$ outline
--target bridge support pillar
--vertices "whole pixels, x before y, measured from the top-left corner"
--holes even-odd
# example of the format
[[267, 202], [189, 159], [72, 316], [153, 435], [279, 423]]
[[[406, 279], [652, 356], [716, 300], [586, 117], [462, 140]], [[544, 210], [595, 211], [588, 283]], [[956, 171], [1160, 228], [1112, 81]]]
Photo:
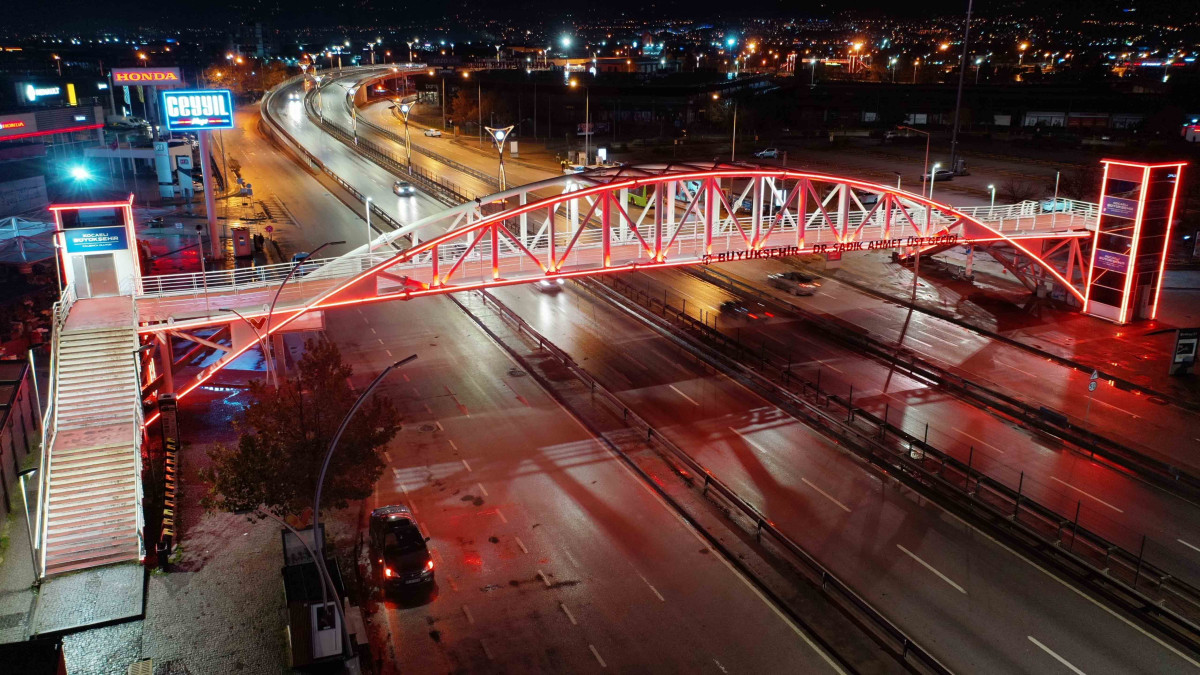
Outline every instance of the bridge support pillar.
[[173, 378], [173, 353], [171, 336], [165, 332], [159, 332], [156, 337], [158, 344], [158, 363], [162, 373], [163, 381], [159, 391], [160, 395], [163, 393], [175, 394]]
[[619, 201], [621, 212], [617, 215], [620, 222], [619, 233], [619, 241], [623, 243], [629, 240], [630, 237], [629, 224], [628, 220], [622, 214], [628, 214], [629, 205], [628, 192], [628, 188], [623, 188], [619, 190]]
[[[519, 217], [519, 237], [520, 241], [523, 246], [530, 247], [531, 243], [528, 238], [528, 214], [523, 212]], [[523, 206], [527, 204], [528, 198], [528, 192], [521, 192], [519, 196], [519, 205]]]

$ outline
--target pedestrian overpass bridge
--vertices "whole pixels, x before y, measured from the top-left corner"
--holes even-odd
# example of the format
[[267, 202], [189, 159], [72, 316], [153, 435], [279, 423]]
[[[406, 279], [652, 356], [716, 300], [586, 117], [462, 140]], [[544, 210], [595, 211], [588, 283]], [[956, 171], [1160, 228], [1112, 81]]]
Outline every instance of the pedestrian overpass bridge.
[[[839, 176], [738, 164], [664, 164], [603, 168], [525, 185], [456, 206], [386, 233], [343, 256], [261, 267], [141, 277], [124, 300], [125, 331], [110, 327], [98, 338], [82, 330], [80, 315], [101, 309], [88, 299], [75, 303], [70, 288], [58, 305], [47, 438], [37, 532], [42, 575], [142, 556], [140, 474], [131, 486], [127, 454], [140, 452], [140, 444], [118, 439], [82, 452], [63, 444], [76, 436], [56, 432], [61, 421], [107, 423], [112, 408], [89, 399], [113, 374], [74, 374], [83, 389], [71, 395], [64, 385], [67, 366], [81, 367], [97, 355], [118, 364], [122, 353], [138, 354], [139, 372], [128, 403], [137, 413], [119, 424], [135, 432], [158, 417], [157, 412], [142, 422], [141, 403], [152, 392], [187, 395], [256, 345], [268, 354], [271, 338], [283, 331], [301, 329], [322, 311], [362, 303], [401, 300], [495, 286], [686, 265], [707, 265], [745, 258], [888, 249], [906, 256], [967, 244], [991, 254], [1031, 289], [1052, 282], [1082, 304], [1087, 261], [1083, 253], [1095, 230], [1096, 204], [1064, 201], [1062, 211], [1044, 214], [1036, 202], [1005, 206], [958, 208], [895, 188]], [[93, 535], [97, 523], [109, 526], [103, 542]], [[100, 349], [88, 345], [101, 337], [112, 343]], [[101, 349], [71, 358], [67, 350]], [[81, 510], [91, 520], [75, 526]], [[191, 343], [180, 356], [177, 341]]]

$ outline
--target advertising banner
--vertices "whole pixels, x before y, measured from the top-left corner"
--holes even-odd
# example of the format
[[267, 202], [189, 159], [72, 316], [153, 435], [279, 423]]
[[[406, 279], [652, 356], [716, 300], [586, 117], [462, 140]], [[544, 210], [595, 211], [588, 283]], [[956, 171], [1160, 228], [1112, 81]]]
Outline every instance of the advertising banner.
[[179, 68], [170, 67], [162, 68], [112, 68], [111, 73], [114, 84], [126, 85], [177, 86], [183, 84]]
[[1095, 265], [1097, 268], [1104, 269], [1121, 273], [1127, 273], [1129, 264], [1129, 257], [1125, 255], [1103, 250], [1096, 250]]
[[125, 227], [107, 227], [105, 228], [91, 228], [69, 229], [63, 231], [66, 242], [66, 250], [70, 253], [90, 253], [120, 250], [127, 250], [128, 244]]
[[1101, 214], [1130, 219], [1135, 219], [1137, 215], [1138, 205], [1138, 201], [1128, 199], [1106, 196], [1101, 209]]
[[193, 131], [234, 128], [233, 116], [234, 110], [231, 92], [227, 90], [215, 90], [164, 90], [161, 94], [162, 106], [168, 129], [172, 131]]

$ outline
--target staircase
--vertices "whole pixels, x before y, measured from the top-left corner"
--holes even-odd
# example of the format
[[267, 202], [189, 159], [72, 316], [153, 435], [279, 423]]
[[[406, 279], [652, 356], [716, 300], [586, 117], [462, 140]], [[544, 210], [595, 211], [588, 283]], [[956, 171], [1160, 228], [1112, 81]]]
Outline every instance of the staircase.
[[[52, 401], [54, 420], [48, 458], [48, 486], [44, 508], [42, 559], [45, 576], [118, 562], [140, 560], [144, 553], [141, 537], [141, 402], [134, 353], [139, 344], [127, 297], [76, 301], [56, 339], [56, 375]], [[89, 307], [87, 303], [109, 303], [114, 300], [124, 301], [116, 317], [104, 304]], [[88, 314], [101, 320], [88, 321]], [[77, 312], [86, 316], [76, 321]]]

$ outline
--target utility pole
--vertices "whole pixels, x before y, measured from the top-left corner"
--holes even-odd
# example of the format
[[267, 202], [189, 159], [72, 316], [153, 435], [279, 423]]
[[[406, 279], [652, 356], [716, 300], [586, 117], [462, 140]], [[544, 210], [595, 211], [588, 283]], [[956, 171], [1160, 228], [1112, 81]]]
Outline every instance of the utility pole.
[[969, 44], [969, 35], [973, 4], [973, 0], [968, 0], [968, 5], [964, 30], [963, 47], [960, 62], [956, 101], [952, 130], [950, 164], [950, 169], [956, 176], [958, 173], [957, 140], [960, 124], [961, 105]]
[[737, 121], [738, 102], [735, 98], [734, 102], [733, 123], [731, 141], [731, 163], [735, 162]]

